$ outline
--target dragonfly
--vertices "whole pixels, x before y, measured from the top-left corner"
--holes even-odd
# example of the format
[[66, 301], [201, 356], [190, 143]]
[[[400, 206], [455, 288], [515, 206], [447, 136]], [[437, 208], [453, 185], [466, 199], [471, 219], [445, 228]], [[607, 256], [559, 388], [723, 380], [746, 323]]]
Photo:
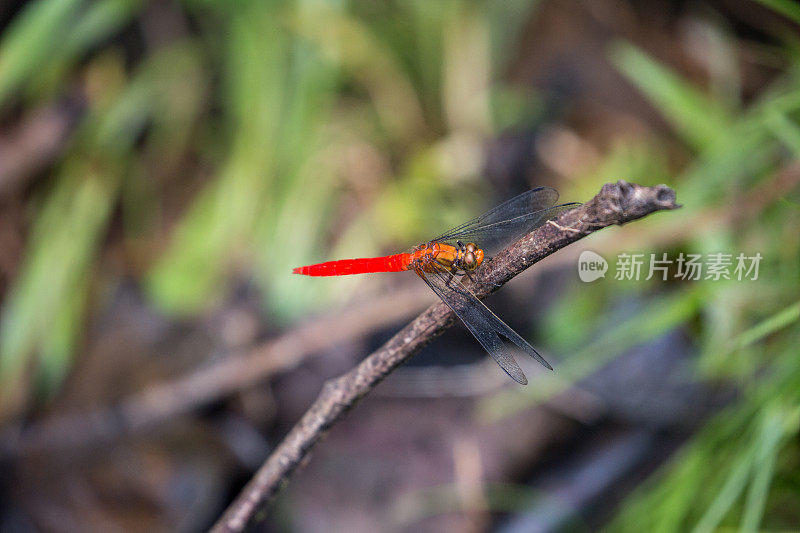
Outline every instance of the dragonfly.
[[338, 260], [294, 268], [292, 273], [310, 276], [335, 276], [384, 272], [414, 271], [454, 313], [507, 374], [517, 382], [524, 385], [528, 383], [527, 378], [503, 341], [504, 337], [551, 371], [552, 366], [525, 340], [482, 303], [471, 290], [464, 285], [463, 278], [472, 279], [473, 272], [490, 257], [559, 214], [580, 204], [570, 203], [556, 205], [559, 195], [555, 189], [548, 187], [538, 187], [519, 195], [475, 218], [415, 247], [408, 252], [379, 257]]

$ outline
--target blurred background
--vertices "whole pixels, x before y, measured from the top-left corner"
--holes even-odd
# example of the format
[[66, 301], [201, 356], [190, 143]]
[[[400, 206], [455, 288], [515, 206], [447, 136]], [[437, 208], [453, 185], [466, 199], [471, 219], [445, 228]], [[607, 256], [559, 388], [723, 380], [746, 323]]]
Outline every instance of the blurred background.
[[[317, 395], [324, 381], [350, 369], [435, 299], [412, 273], [314, 279], [290, 274], [292, 267], [325, 260], [400, 252], [537, 185], [555, 186], [564, 201], [588, 201], [605, 182], [667, 183], [684, 208], [598, 232], [544, 260], [486, 301], [557, 368], [552, 374], [521, 358], [530, 385], [512, 383], [459, 323], [384, 382], [329, 433], [262, 523], [267, 531], [735, 531], [784, 531], [800, 529], [800, 359], [797, 348], [800, 312], [800, 8], [794, 0], [594, 1], [409, 0], [393, 1], [52, 0], [41, 2], [4, 1], [0, 15], [0, 531], [201, 530], [208, 528]], [[757, 279], [684, 279], [677, 269], [680, 254], [761, 254]], [[671, 259], [667, 278], [615, 279], [616, 257], [623, 252]], [[578, 254], [588, 249], [610, 263], [606, 277], [588, 284], [578, 280]]]

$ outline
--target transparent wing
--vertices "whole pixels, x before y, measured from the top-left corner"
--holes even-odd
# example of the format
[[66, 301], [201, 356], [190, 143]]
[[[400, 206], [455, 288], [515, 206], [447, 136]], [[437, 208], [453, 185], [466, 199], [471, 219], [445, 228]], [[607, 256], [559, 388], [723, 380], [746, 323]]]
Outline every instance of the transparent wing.
[[481, 344], [507, 374], [520, 384], [527, 384], [527, 379], [514, 358], [508, 352], [500, 334], [511, 341], [551, 371], [553, 369], [530, 344], [515, 332], [482, 303], [477, 297], [449, 272], [442, 268], [439, 272], [429, 273], [420, 270], [416, 272], [439, 297], [449, 306]]
[[579, 204], [572, 203], [555, 206], [558, 199], [558, 191], [549, 187], [538, 187], [515, 197], [479, 216], [431, 240], [431, 242], [448, 242], [453, 243], [457, 240], [464, 242], [474, 242], [488, 254], [492, 255], [557, 215], [563, 211]]

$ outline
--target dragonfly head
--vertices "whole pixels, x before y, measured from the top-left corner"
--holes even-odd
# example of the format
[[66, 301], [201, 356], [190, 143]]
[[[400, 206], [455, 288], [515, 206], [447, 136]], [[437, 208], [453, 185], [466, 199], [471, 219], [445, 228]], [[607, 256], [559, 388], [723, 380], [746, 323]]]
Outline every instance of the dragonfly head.
[[465, 248], [465, 252], [462, 261], [462, 268], [469, 272], [473, 271], [482, 263], [484, 256], [483, 250], [479, 248], [473, 243], [468, 243]]

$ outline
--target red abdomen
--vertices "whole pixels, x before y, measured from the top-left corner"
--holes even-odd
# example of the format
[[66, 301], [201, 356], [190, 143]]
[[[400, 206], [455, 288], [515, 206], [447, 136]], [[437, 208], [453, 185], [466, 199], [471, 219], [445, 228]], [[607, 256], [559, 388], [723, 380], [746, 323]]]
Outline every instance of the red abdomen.
[[318, 264], [299, 267], [293, 269], [293, 273], [311, 276], [333, 276], [359, 274], [377, 272], [394, 272], [406, 270], [410, 260], [410, 254], [406, 253], [402, 253], [383, 257], [350, 259], [332, 261]]

